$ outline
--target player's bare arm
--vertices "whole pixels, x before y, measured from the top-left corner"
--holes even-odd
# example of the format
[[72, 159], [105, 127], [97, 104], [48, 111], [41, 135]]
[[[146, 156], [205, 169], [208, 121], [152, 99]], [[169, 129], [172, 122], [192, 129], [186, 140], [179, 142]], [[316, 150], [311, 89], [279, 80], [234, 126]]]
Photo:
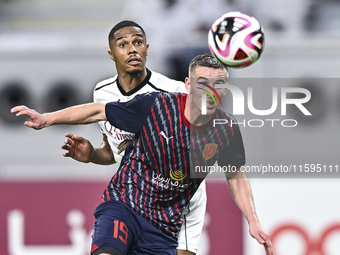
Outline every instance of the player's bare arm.
[[196, 254], [187, 250], [183, 250], [177, 249], [176, 251], [176, 255], [194, 255]]
[[131, 139], [128, 139], [123, 141], [118, 145], [117, 150], [118, 148], [118, 154], [122, 153], [132, 141]]
[[64, 145], [61, 146], [61, 148], [67, 151], [62, 155], [65, 157], [70, 157], [80, 162], [87, 163], [92, 163], [104, 165], [109, 165], [115, 163], [114, 156], [105, 134], [103, 134], [103, 140], [102, 144], [100, 148], [94, 148], [90, 141], [82, 137], [78, 136], [68, 133], [65, 134], [66, 139]]
[[33, 109], [31, 109], [25, 106], [17, 106], [11, 109], [11, 113], [16, 113], [16, 116], [21, 116], [26, 115], [32, 120], [24, 123], [26, 126], [37, 130], [48, 127], [53, 125], [64, 124], [74, 125], [79, 124], [88, 124], [97, 122], [102, 120], [106, 120], [105, 109], [105, 104], [99, 103], [91, 103], [87, 104], [79, 105], [67, 108], [62, 110], [49, 113], [40, 114]]
[[249, 226], [249, 231], [252, 237], [254, 237], [260, 244], [264, 245], [266, 255], [273, 255], [273, 250], [271, 242], [269, 236], [262, 227], [260, 223], [256, 214], [253, 198], [250, 186], [247, 178], [245, 174], [239, 170], [231, 175], [226, 174], [227, 179], [229, 188], [232, 195], [236, 203], [242, 212], [248, 222]]

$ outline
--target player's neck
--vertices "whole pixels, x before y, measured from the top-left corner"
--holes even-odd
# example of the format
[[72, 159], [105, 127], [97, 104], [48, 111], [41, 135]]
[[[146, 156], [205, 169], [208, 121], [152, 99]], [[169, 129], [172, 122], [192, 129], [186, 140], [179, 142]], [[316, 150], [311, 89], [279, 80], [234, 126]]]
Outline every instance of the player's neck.
[[141, 83], [143, 82], [147, 75], [147, 73], [146, 69], [141, 72], [142, 73], [136, 74], [129, 74], [125, 72], [118, 72], [119, 82], [119, 84], [125, 92], [128, 92], [132, 90], [136, 87]]
[[194, 106], [190, 104], [190, 96], [187, 96], [184, 111], [184, 115], [187, 120], [192, 124], [196, 126], [202, 126], [206, 124], [211, 120], [212, 116], [213, 115], [202, 115], [199, 109], [195, 108]]

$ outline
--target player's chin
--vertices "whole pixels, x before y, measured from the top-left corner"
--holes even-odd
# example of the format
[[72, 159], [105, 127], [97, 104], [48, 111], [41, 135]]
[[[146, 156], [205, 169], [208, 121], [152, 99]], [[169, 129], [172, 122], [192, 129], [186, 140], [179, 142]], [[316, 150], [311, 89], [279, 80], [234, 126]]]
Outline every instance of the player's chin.
[[144, 71], [144, 67], [142, 66], [143, 67], [139, 67], [135, 66], [137, 67], [129, 68], [127, 71], [127, 73], [130, 75], [138, 75]]
[[206, 115], [210, 115], [214, 114], [217, 108], [217, 106], [215, 105], [208, 105], [206, 111]]
[[126, 68], [127, 72], [132, 73], [137, 73], [137, 74], [142, 72], [145, 68], [145, 64], [142, 62], [135, 62], [133, 63], [127, 63]]
[[202, 115], [209, 116], [215, 115], [214, 114], [216, 110], [216, 108], [214, 109], [207, 109], [205, 113], [203, 114], [202, 112]]

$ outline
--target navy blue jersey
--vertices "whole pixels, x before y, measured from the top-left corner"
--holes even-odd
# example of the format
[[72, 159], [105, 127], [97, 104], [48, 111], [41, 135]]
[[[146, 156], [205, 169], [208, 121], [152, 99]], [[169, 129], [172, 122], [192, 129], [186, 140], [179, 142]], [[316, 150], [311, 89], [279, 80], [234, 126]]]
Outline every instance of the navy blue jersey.
[[[237, 125], [217, 125], [213, 127], [210, 123], [201, 127], [191, 125], [184, 115], [184, 111], [187, 94], [150, 92], [142, 95], [138, 95], [128, 102], [114, 102], [106, 104], [106, 116], [111, 125], [136, 134], [134, 140], [127, 149], [120, 166], [104, 193], [102, 202], [113, 200], [120, 200], [166, 234], [177, 237], [181, 224], [181, 212], [192, 197], [205, 176], [198, 178], [190, 178], [190, 167], [195, 165], [204, 166], [212, 166], [216, 161], [220, 165], [231, 165], [238, 168], [245, 163], [244, 149], [241, 135]], [[222, 110], [217, 108], [214, 118], [219, 119], [227, 119], [229, 123], [233, 117]]]

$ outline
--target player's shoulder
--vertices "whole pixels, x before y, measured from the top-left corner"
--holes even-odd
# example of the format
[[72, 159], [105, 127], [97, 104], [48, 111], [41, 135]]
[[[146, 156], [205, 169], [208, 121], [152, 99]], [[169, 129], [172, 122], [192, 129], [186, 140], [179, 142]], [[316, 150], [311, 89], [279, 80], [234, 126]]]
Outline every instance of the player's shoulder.
[[116, 86], [117, 78], [118, 77], [116, 74], [115, 76], [101, 81], [97, 83], [94, 90], [95, 92], [98, 91], [102, 90], [108, 87], [109, 86]]
[[217, 113], [216, 118], [225, 119], [227, 119], [229, 123], [231, 122], [235, 124], [237, 124], [237, 121], [233, 114], [230, 113], [219, 107], [217, 109]]
[[108, 102], [117, 100], [121, 98], [121, 94], [117, 86], [117, 78], [118, 80], [117, 74], [116, 76], [101, 81], [97, 83], [94, 89], [93, 94], [93, 101], [96, 102]]
[[158, 99], [162, 101], [167, 100], [173, 100], [175, 99], [180, 100], [180, 99], [184, 93], [178, 92], [154, 91], [150, 91], [148, 92], [136, 95], [133, 97], [137, 100], [145, 100], [145, 98], [154, 99], [154, 100]]
[[187, 93], [186, 91], [184, 82], [178, 81], [170, 78], [164, 75], [154, 71], [149, 70], [151, 71], [151, 76], [149, 82], [150, 84], [156, 88], [161, 91], [178, 92]]

